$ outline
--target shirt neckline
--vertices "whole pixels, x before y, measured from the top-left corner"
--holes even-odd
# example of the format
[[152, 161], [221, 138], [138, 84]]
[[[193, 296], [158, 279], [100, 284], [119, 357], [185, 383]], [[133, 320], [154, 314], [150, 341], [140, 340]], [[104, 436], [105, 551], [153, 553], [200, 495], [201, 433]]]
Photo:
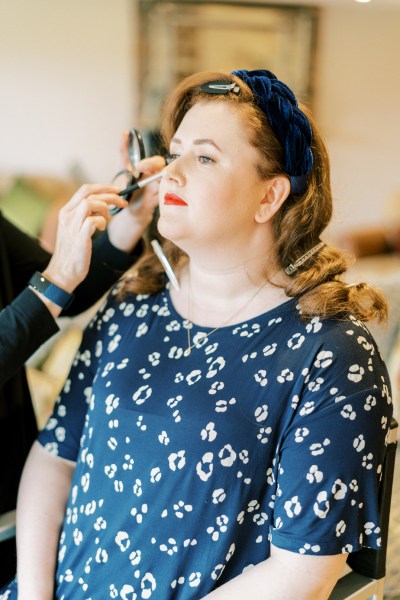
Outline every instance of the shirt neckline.
[[[248, 326], [267, 320], [271, 320], [275, 316], [283, 316], [283, 313], [289, 312], [290, 309], [296, 305], [297, 300], [293, 298], [289, 298], [280, 304], [250, 319], [227, 325], [223, 325], [217, 328], [220, 331], [229, 331], [239, 327]], [[184, 323], [188, 321], [188, 319], [183, 317], [176, 309], [171, 299], [168, 287], [167, 287], [162, 290], [162, 294], [166, 300], [170, 313], [178, 320]], [[215, 330], [215, 327], [201, 325], [191, 321], [192, 328], [203, 331], [208, 331]]]

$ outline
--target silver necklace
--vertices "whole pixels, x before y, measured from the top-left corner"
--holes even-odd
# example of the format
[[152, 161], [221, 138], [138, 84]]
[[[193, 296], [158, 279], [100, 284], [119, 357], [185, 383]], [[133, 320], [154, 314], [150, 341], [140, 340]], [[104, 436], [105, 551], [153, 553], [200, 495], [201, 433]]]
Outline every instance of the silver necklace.
[[[264, 288], [268, 282], [265, 281], [245, 302], [242, 306], [231, 315], [220, 325], [209, 332], [204, 334], [201, 338], [192, 343], [190, 331], [193, 325], [192, 321], [188, 318], [186, 319], [187, 337], [188, 346], [187, 347], [183, 354], [186, 357], [190, 356], [191, 352], [193, 348], [199, 349], [203, 344], [204, 341], [223, 327], [227, 325], [231, 321], [243, 310], [246, 305], [251, 303], [256, 297]], [[190, 277], [189, 275], [188, 288], [188, 314], [190, 317], [191, 311], [191, 292]]]

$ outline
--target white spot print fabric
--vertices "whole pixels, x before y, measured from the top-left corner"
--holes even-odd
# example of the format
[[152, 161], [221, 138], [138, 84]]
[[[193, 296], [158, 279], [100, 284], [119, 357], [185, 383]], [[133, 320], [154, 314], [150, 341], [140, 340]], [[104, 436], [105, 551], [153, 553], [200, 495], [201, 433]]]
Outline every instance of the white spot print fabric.
[[[173, 307], [167, 289], [160, 294], [117, 299], [114, 290], [87, 330], [65, 387], [39, 440], [46, 449], [77, 463], [60, 539], [57, 575], [57, 599], [140, 598], [197, 599], [269, 556], [270, 543], [300, 554], [322, 555], [356, 551], [363, 546], [377, 548], [381, 542], [376, 497], [392, 408], [387, 370], [367, 329], [354, 319], [302, 321], [294, 300], [248, 322], [217, 331], [188, 357], [182, 356], [187, 346], [187, 332]], [[193, 326], [192, 340], [200, 340], [208, 330]]]

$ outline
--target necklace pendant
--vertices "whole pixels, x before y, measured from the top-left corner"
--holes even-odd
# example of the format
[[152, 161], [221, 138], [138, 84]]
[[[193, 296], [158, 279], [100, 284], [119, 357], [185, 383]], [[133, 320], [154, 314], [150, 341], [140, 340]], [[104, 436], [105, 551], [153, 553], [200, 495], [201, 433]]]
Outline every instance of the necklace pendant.
[[191, 352], [191, 348], [190, 347], [188, 348], [184, 351], [183, 355], [186, 357], [190, 356]]

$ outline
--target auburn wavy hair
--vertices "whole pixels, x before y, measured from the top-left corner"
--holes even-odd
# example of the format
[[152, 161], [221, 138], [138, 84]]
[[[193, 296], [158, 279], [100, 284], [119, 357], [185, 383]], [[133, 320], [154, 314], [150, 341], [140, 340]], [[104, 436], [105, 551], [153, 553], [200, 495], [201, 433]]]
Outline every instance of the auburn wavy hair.
[[[197, 103], [227, 102], [237, 110], [248, 133], [249, 142], [259, 151], [260, 159], [258, 169], [260, 177], [266, 179], [286, 174], [283, 167], [283, 150], [273, 131], [265, 114], [257, 105], [252, 91], [241, 79], [233, 75], [219, 72], [201, 72], [185, 78], [165, 100], [161, 120], [161, 138], [166, 149], [188, 110]], [[286, 295], [297, 299], [304, 318], [319, 316], [323, 318], [353, 316], [362, 321], [376, 320], [383, 321], [387, 319], [387, 304], [384, 296], [380, 290], [366, 283], [348, 284], [341, 277], [355, 260], [351, 254], [326, 244], [293, 273], [284, 287]], [[275, 263], [283, 270], [320, 242], [321, 235], [331, 220], [333, 207], [328, 154], [310, 112], [304, 105], [299, 105], [310, 121], [313, 133], [312, 149], [313, 155], [313, 166], [308, 178], [308, 187], [303, 195], [290, 195], [273, 218]], [[153, 294], [165, 286], [165, 273], [159, 261], [150, 248], [125, 275], [118, 295], [124, 296], [127, 292]], [[238, 94], [208, 94], [200, 89], [200, 85], [213, 80], [219, 80], [237, 84], [241, 88]], [[178, 270], [188, 256], [170, 241], [163, 241], [163, 249], [173, 268]], [[266, 275], [268, 278], [268, 265], [266, 265]]]

